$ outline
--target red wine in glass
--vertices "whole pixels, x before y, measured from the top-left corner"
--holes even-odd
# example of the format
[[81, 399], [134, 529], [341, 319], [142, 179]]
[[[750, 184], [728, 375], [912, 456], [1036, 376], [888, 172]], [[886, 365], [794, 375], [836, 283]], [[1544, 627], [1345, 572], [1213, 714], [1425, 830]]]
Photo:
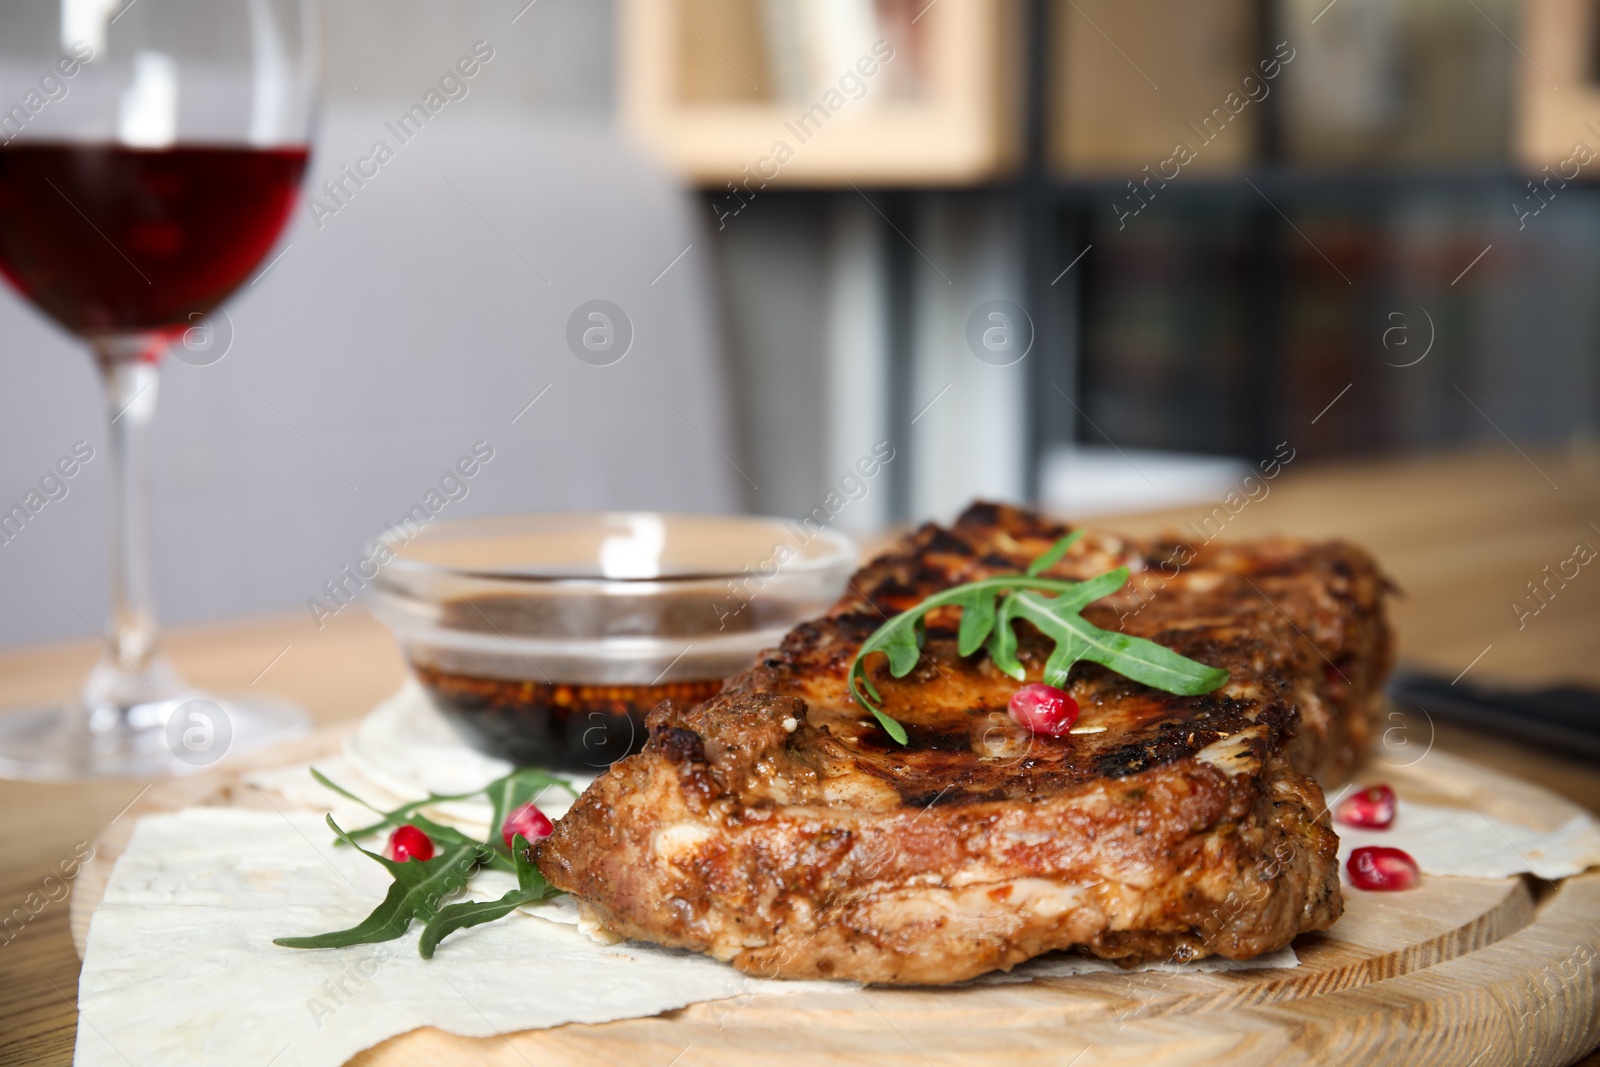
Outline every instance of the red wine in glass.
[[160, 357], [249, 279], [269, 254], [293, 209], [306, 167], [320, 56], [313, 0], [143, 0], [125, 5], [69, 4], [56, 0], [6, 0], [0, 7], [0, 274], [27, 300], [90, 347], [104, 383], [108, 426], [104, 449], [110, 492], [112, 619], [102, 634], [108, 647], [77, 698], [56, 707], [0, 714], [0, 776], [51, 779], [178, 773], [208, 765], [224, 755], [288, 736], [307, 726], [299, 709], [256, 691], [243, 698], [211, 696], [185, 685], [160, 652], [154, 605], [148, 514], [148, 437], [158, 389]]
[[69, 330], [81, 335], [186, 329], [193, 315], [208, 313], [239, 286], [273, 246], [294, 203], [308, 157], [306, 146], [262, 148], [198, 145], [148, 149], [111, 144], [21, 143], [0, 149], [0, 272], [25, 296]]

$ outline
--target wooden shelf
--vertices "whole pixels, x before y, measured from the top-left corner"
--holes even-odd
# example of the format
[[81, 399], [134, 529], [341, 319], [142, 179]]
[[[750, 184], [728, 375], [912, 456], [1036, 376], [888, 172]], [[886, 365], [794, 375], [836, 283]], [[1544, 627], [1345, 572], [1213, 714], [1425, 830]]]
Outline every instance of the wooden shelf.
[[[778, 100], [760, 42], [758, 0], [622, 0], [619, 30], [619, 109], [625, 130], [654, 157], [694, 182], [715, 188], [759, 174], [775, 186], [821, 187], [846, 185], [949, 186], [988, 182], [1014, 171], [1018, 157], [1018, 9], [1015, 0], [942, 0], [925, 8], [918, 21], [922, 88], [915, 99], [886, 99], [880, 74], [867, 79], [867, 94], [829, 114], [825, 121], [801, 128], [799, 119], [820, 101]], [[793, 155], [779, 166], [774, 151], [781, 142]], [[891, 62], [908, 62], [911, 57], [897, 54]]]
[[[1132, 4], [1116, 0], [1052, 0], [1050, 60], [1045, 83], [1049, 96], [1049, 164], [1058, 175], [1084, 178], [1113, 177], [1124, 183], [1171, 156], [1178, 141], [1195, 146], [1195, 159], [1182, 168], [1185, 175], [1233, 173], [1255, 162], [1261, 106], [1248, 102], [1234, 115], [1223, 108], [1230, 94], [1244, 100], [1243, 77], [1257, 73], [1253, 27], [1254, 0], [1148, 0]], [[1197, 125], [1208, 120], [1213, 106], [1223, 118], [1204, 131]]]
[[[1561, 162], [1573, 159], [1573, 149], [1579, 142], [1600, 155], [1600, 83], [1593, 68], [1598, 13], [1593, 4], [1575, 0], [1525, 0], [1522, 17], [1527, 62], [1519, 65], [1514, 88], [1516, 107], [1513, 139], [1516, 162], [1532, 173], [1549, 164], [1553, 174], [1563, 169], [1570, 177], [1573, 164], [1561, 169]], [[1597, 172], [1591, 163], [1582, 176], [1589, 179]]]

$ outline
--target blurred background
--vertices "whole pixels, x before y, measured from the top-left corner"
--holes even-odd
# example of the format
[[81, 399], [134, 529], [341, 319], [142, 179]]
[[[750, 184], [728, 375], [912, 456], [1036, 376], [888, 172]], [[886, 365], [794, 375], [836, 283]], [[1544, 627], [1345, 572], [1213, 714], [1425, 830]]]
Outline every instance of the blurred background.
[[[281, 251], [219, 316], [210, 356], [169, 361], [155, 431], [155, 534], [160, 603], [173, 624], [271, 611], [297, 612], [480, 440], [495, 454], [447, 516], [603, 506], [810, 516], [855, 533], [952, 514], [974, 496], [1036, 502], [1070, 516], [1147, 511], [1218, 499], [1251, 468], [1291, 453], [1295, 465], [1462, 450], [1593, 456], [1600, 418], [1600, 17], [1573, 0], [791, 0], [329, 0], [320, 39], [326, 102], [304, 196]], [[78, 345], [8, 292], [0, 316], [0, 506], [20, 501], [60, 456], [103, 437], [100, 390]], [[89, 635], [107, 611], [103, 468], [91, 460], [62, 497], [0, 549], [0, 644]], [[463, 55], [492, 57], [407, 140], [391, 132]], [[598, 359], [579, 344], [591, 300], [620, 308], [629, 339], [622, 357]], [[364, 182], [347, 177], [380, 139], [397, 150]], [[857, 464], [877, 448], [894, 456], [868, 479]]]

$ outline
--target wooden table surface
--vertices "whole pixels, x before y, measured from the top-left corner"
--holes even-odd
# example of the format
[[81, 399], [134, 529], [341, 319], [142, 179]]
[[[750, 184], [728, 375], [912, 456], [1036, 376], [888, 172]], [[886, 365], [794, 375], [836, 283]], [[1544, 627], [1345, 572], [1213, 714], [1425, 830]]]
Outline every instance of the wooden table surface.
[[[1586, 567], [1520, 628], [1511, 601], [1527, 595], [1526, 583], [1570, 556], [1581, 541], [1600, 549], [1600, 453], [1584, 449], [1523, 455], [1509, 449], [1332, 466], [1289, 466], [1270, 486], [1270, 494], [1227, 516], [1224, 537], [1246, 537], [1277, 533], [1350, 539], [1371, 549], [1405, 593], [1391, 605], [1403, 661], [1453, 676], [1469, 666], [1472, 679], [1538, 684], [1570, 680], [1600, 687], [1600, 568]], [[307, 614], [180, 629], [169, 634], [165, 647], [191, 682], [214, 690], [266, 689], [302, 703], [320, 724], [359, 716], [399, 685], [405, 669], [385, 630], [367, 615], [347, 610], [317, 630]], [[70, 1064], [77, 1020], [74, 1006], [79, 965], [69, 937], [67, 901], [50, 901], [20, 925], [14, 920], [0, 929], [0, 1064]], [[5, 862], [0, 874], [0, 917], [29, 914], [22, 902], [47, 898], [43, 878], [139, 796], [148, 782], [116, 781], [74, 786], [0, 782], [0, 826], [4, 826]], [[1587, 762], [1438, 724], [1435, 745], [1532, 780], [1600, 812], [1600, 774]], [[98, 653], [97, 643], [75, 642], [0, 652], [0, 707], [20, 707], [58, 699], [74, 690]], [[1138, 535], [1198, 523], [1213, 510], [1206, 505], [1094, 523]], [[1600, 1067], [1598, 1053], [1583, 1062], [1586, 1067]]]

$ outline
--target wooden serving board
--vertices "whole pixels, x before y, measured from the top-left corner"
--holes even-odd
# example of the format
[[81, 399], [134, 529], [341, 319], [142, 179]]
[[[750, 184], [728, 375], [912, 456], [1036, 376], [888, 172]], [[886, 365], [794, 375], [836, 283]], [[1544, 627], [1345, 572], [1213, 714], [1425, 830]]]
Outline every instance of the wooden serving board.
[[[1420, 889], [1397, 893], [1346, 892], [1346, 913], [1332, 930], [1295, 941], [1300, 967], [1209, 973], [1099, 973], [1002, 985], [906, 989], [872, 988], [850, 994], [754, 996], [695, 1005], [649, 1018], [555, 1028], [473, 1040], [426, 1027], [392, 1038], [350, 1061], [361, 1067], [560, 1064], [671, 1067], [781, 1063], [923, 1067], [947, 1063], [1093, 1067], [1097, 1065], [1299, 1064], [1566, 1065], [1600, 1043], [1600, 869], [1552, 884], [1525, 876], [1500, 881], [1426, 876]], [[320, 733], [262, 759], [152, 788], [101, 837], [72, 897], [73, 935], [81, 955], [91, 915], [138, 816], [201, 804], [265, 807], [264, 799], [241, 783], [242, 774], [259, 767], [303, 762], [334, 751], [344, 730]], [[1562, 798], [1440, 751], [1408, 768], [1378, 767], [1364, 778], [1391, 781], [1408, 799], [1474, 805], [1501, 818], [1539, 827], [1557, 826], [1582, 810]]]

